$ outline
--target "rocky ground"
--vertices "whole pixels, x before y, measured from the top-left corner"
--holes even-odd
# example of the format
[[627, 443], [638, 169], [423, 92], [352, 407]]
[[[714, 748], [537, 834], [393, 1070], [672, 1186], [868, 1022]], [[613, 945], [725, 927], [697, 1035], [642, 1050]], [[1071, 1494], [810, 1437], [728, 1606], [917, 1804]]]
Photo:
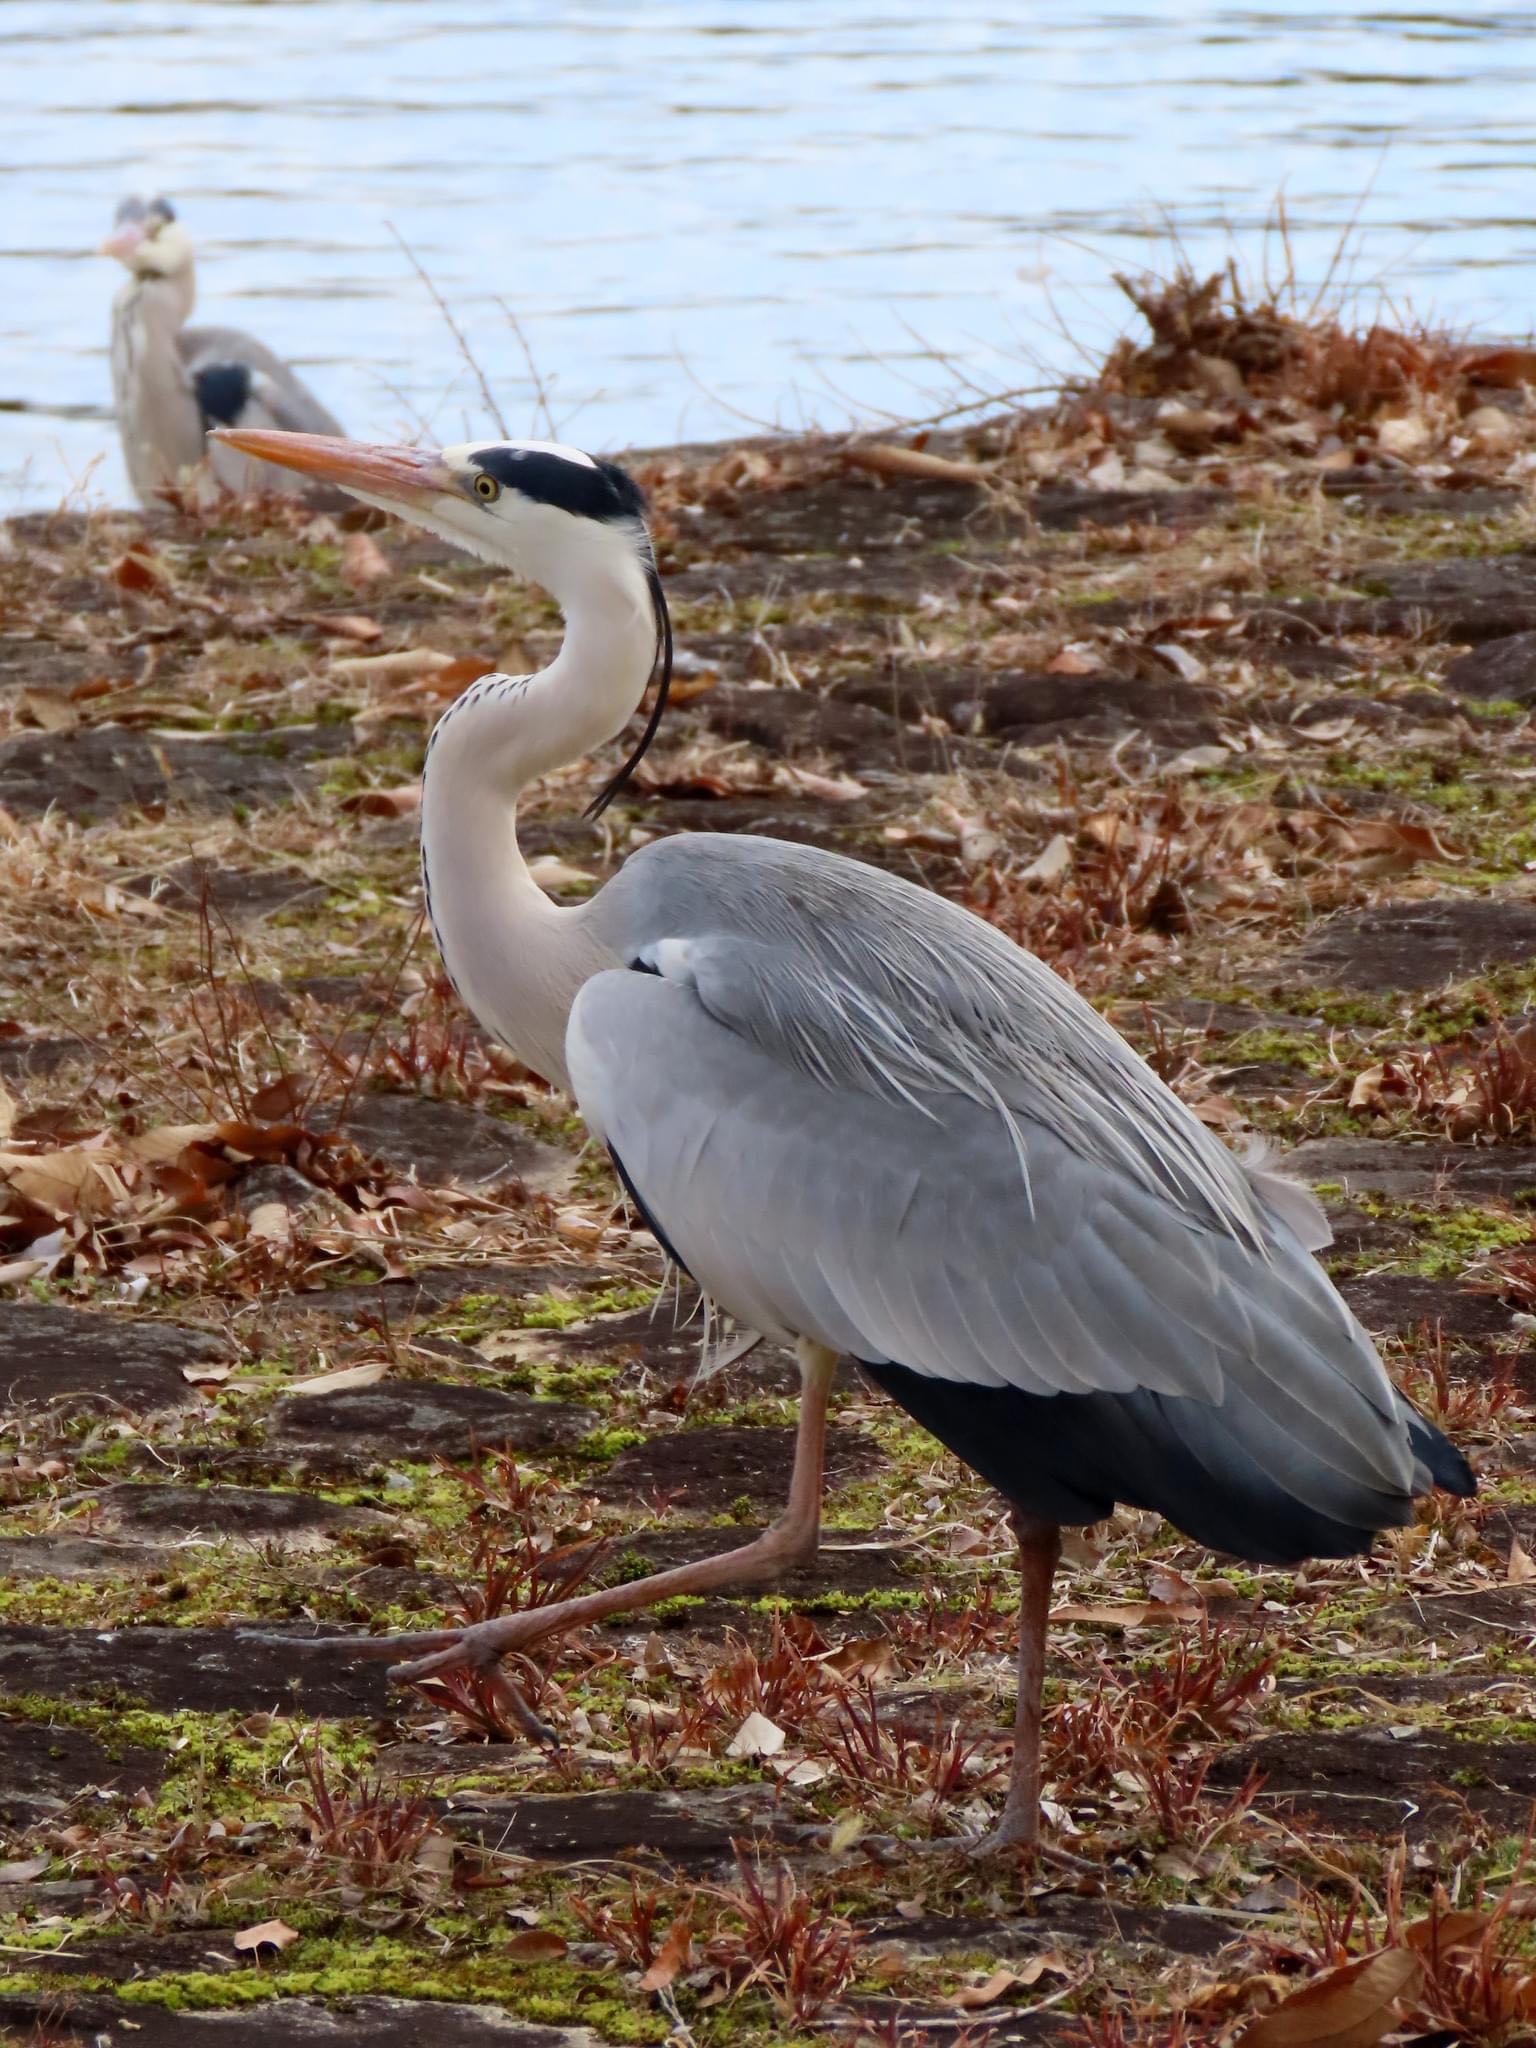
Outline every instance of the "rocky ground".
[[540, 597], [362, 515], [72, 516], [18, 520], [0, 549], [0, 1175], [0, 1942], [5, 2039], [139, 2043], [776, 2042], [835, 2029], [880, 2041], [1270, 2041], [1531, 2038], [1529, 1829], [1536, 1789], [1535, 1032], [1523, 1019], [1536, 985], [1536, 546], [1523, 479], [1534, 434], [1514, 376], [1488, 366], [1368, 407], [1154, 357], [1072, 406], [903, 455], [800, 444], [647, 460], [679, 649], [678, 704], [635, 792], [596, 830], [576, 820], [605, 763], [543, 790], [523, 833], [548, 887], [574, 898], [646, 837], [704, 826], [809, 840], [923, 879], [1034, 947], [1103, 1007], [1216, 1130], [1277, 1140], [1332, 1214], [1330, 1267], [1402, 1381], [1478, 1461], [1480, 1498], [1436, 1501], [1368, 1561], [1259, 1572], [1202, 1553], [1139, 1513], [1071, 1538], [1053, 1633], [1048, 1812], [1081, 1872], [972, 1861], [942, 1841], [986, 1820], [1007, 1758], [1013, 1589], [1001, 1506], [850, 1371], [837, 1393], [826, 1552], [772, 1597], [690, 1604], [592, 1633], [523, 1672], [561, 1747], [540, 1751], [484, 1687], [392, 1688], [379, 1664], [304, 1652], [317, 1627], [376, 1632], [493, 1610], [730, 1545], [772, 1516], [789, 1466], [793, 1372], [770, 1353], [690, 1389], [700, 1331], [562, 1101], [495, 1051], [453, 1006], [419, 926], [414, 787], [430, 719], [470, 677], [547, 658], [559, 624]]

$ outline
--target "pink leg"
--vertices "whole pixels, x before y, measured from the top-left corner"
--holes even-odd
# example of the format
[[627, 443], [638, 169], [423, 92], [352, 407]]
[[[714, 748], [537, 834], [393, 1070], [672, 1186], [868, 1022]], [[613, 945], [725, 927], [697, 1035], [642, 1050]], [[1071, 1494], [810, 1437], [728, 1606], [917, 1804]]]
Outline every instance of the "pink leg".
[[616, 1614], [653, 1606], [672, 1597], [773, 1580], [791, 1567], [814, 1558], [818, 1550], [828, 1403], [838, 1354], [803, 1339], [797, 1347], [803, 1382], [794, 1463], [786, 1509], [772, 1526], [752, 1542], [720, 1556], [669, 1569], [637, 1581], [458, 1628], [373, 1638], [343, 1637], [321, 1639], [306, 1645], [368, 1658], [415, 1653], [410, 1661], [392, 1664], [390, 1676], [403, 1684], [460, 1667], [493, 1673], [503, 1656], [548, 1636], [595, 1624]]
[[1015, 1846], [1036, 1847], [1039, 1839], [1041, 1775], [1040, 1751], [1047, 1628], [1053, 1582], [1061, 1550], [1060, 1527], [1014, 1508], [1011, 1518], [1019, 1544], [1021, 1584], [1018, 1684], [1012, 1764], [1006, 1799], [997, 1826], [981, 1845], [985, 1851]]

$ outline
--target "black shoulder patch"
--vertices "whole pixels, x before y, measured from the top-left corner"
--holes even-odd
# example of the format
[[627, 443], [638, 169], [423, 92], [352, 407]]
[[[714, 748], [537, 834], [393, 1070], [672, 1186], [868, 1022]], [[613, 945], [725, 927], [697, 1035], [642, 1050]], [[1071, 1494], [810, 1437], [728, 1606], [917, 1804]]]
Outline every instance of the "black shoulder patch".
[[510, 444], [479, 449], [470, 458], [475, 466], [529, 499], [556, 507], [574, 515], [604, 521], [644, 518], [645, 504], [643, 493], [627, 472], [612, 462], [596, 461], [593, 467], [544, 450], [523, 448]]
[[167, 197], [160, 195], [150, 201], [147, 211], [150, 215], [157, 216], [164, 221], [171, 222], [177, 219], [175, 208]]
[[212, 425], [236, 426], [250, 400], [252, 380], [249, 366], [238, 362], [217, 362], [203, 365], [193, 373], [193, 386], [205, 427]]

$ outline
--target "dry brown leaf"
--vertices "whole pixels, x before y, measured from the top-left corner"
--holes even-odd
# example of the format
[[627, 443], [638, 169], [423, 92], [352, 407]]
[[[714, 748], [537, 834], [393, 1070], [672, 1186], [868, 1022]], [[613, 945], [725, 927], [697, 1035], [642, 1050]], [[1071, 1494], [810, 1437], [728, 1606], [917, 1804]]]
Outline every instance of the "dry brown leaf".
[[344, 812], [356, 815], [398, 818], [413, 815], [420, 810], [422, 787], [420, 781], [388, 788], [377, 788], [358, 791], [342, 799], [340, 807]]
[[237, 1369], [236, 1361], [209, 1360], [185, 1364], [180, 1368], [183, 1378], [191, 1385], [216, 1385], [227, 1381]]
[[111, 570], [112, 581], [121, 589], [140, 592], [165, 590], [168, 580], [160, 562], [145, 550], [130, 550], [115, 560]]
[[680, 1912], [672, 1921], [666, 1937], [652, 1962], [641, 1978], [638, 1987], [643, 1993], [667, 1989], [679, 1974], [690, 1966], [692, 1957], [692, 1917]]
[[0, 1152], [0, 1179], [25, 1201], [59, 1216], [104, 1214], [126, 1200], [127, 1190], [105, 1151], [80, 1146], [37, 1155]]
[[310, 1084], [307, 1076], [291, 1071], [256, 1091], [249, 1099], [250, 1114], [264, 1122], [276, 1122], [292, 1116], [304, 1103]]
[[288, 1384], [284, 1390], [287, 1395], [306, 1397], [346, 1391], [376, 1384], [388, 1375], [391, 1368], [387, 1360], [378, 1360], [307, 1377]]
[[81, 724], [80, 715], [69, 698], [44, 691], [22, 690], [13, 701], [15, 709], [45, 732], [58, 733], [74, 730]]
[[276, 1245], [286, 1245], [292, 1242], [294, 1234], [293, 1215], [283, 1201], [276, 1200], [256, 1204], [247, 1215], [247, 1232], [250, 1237]]
[[590, 871], [573, 865], [553, 855], [542, 855], [528, 863], [528, 874], [541, 888], [556, 888], [595, 883], [596, 878]]
[[3, 1082], [0, 1082], [0, 1140], [8, 1138], [14, 1128], [19, 1106], [15, 1098], [5, 1086]]
[[1101, 663], [1091, 654], [1070, 645], [1060, 650], [1046, 665], [1045, 673], [1084, 676], [1097, 673]]
[[1420, 1959], [1408, 1950], [1397, 1948], [1330, 1972], [1310, 1982], [1244, 2032], [1239, 2048], [1371, 2048], [1395, 2026], [1397, 2002], [1417, 1988], [1421, 1973]]
[[455, 657], [433, 649], [415, 648], [395, 651], [375, 656], [336, 658], [330, 664], [330, 675], [343, 680], [401, 682], [451, 669], [455, 666]]
[[1458, 1948], [1478, 1945], [1493, 1923], [1489, 1915], [1468, 1909], [1428, 1915], [1405, 1928], [1401, 1937], [1404, 1946], [1419, 1954], [1443, 1953]]
[[527, 1928], [513, 1935], [498, 1952], [518, 1963], [533, 1963], [558, 1959], [568, 1952], [567, 1940], [554, 1930], [545, 1928]]
[[1517, 1537], [1512, 1537], [1507, 1562], [1505, 1583], [1510, 1584], [1527, 1584], [1536, 1582], [1536, 1563]]
[[236, 1932], [233, 1937], [233, 1945], [237, 1950], [253, 1952], [267, 1946], [282, 1951], [300, 1938], [299, 1932], [279, 1919], [272, 1919]]
[[1070, 842], [1065, 835], [1058, 833], [1047, 844], [1035, 860], [1020, 872], [1019, 880], [1027, 882], [1052, 883], [1060, 879], [1073, 866], [1073, 852]]
[[323, 634], [360, 643], [368, 643], [380, 637], [383, 629], [377, 621], [364, 615], [344, 614], [330, 616], [316, 614], [305, 616], [303, 622], [314, 626]]
[[1051, 1609], [1051, 1621], [1067, 1621], [1133, 1629], [1198, 1618], [1203, 1610], [1203, 1603], [1170, 1604], [1155, 1600], [1144, 1602], [1063, 1603]]
[[988, 466], [970, 461], [942, 457], [921, 449], [878, 443], [868, 443], [843, 449], [843, 460], [847, 465], [878, 474], [965, 485], [984, 483], [993, 473]]
[[376, 583], [390, 579], [394, 573], [391, 563], [382, 550], [367, 532], [355, 531], [345, 535], [342, 549], [341, 572], [343, 579], [355, 590], [365, 590]]
[[0, 1884], [24, 1884], [43, 1874], [48, 1868], [52, 1859], [49, 1854], [43, 1853], [33, 1857], [0, 1863]]
[[742, 1722], [725, 1751], [727, 1758], [766, 1758], [777, 1754], [784, 1746], [786, 1738], [784, 1730], [760, 1712], [752, 1711]]
[[819, 1659], [825, 1666], [845, 1678], [877, 1681], [889, 1675], [897, 1665], [895, 1645], [889, 1636], [865, 1639], [847, 1639]]
[[999, 1967], [981, 1984], [964, 1988], [944, 2002], [952, 2008], [963, 2011], [976, 2010], [995, 2003], [1013, 1989], [1023, 1987], [1034, 1981], [1007, 1967]]

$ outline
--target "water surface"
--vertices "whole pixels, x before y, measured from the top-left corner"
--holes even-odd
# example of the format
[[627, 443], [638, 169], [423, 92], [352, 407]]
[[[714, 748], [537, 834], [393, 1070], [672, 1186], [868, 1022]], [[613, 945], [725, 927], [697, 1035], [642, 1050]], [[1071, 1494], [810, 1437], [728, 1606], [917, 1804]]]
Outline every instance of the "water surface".
[[173, 195], [200, 249], [200, 317], [242, 324], [295, 360], [352, 432], [456, 439], [488, 426], [477, 383], [389, 229], [406, 238], [461, 321], [513, 432], [548, 430], [508, 309], [516, 314], [560, 433], [601, 449], [721, 436], [750, 423], [841, 423], [857, 410], [927, 413], [956, 393], [1031, 385], [1101, 345], [1123, 319], [1110, 269], [1166, 261], [1170, 223], [1197, 261], [1235, 242], [1255, 263], [1282, 184], [1302, 275], [1320, 277], [1342, 228], [1359, 213], [1353, 272], [1462, 327], [1525, 332], [1536, 300], [1536, 7], [1480, 3], [1445, 12], [1125, 1], [1117, 7], [898, 0], [829, 8], [825, 0], [675, 0], [670, 6], [465, 0], [0, 0], [0, 505], [53, 503], [72, 488], [116, 502], [127, 494], [109, 416], [108, 306], [120, 274], [93, 251], [125, 190]]

